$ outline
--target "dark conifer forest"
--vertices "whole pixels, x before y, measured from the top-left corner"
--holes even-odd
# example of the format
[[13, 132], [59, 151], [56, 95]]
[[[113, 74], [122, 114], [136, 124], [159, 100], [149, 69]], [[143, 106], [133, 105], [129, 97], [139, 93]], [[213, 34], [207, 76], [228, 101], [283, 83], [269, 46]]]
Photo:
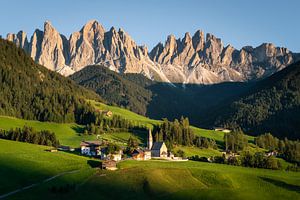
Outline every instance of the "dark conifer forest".
[[72, 122], [85, 123], [93, 111], [93, 108], [86, 103], [84, 99], [91, 99], [100, 100], [100, 96], [77, 85], [71, 80], [62, 76], [55, 72], [50, 71], [44, 67], [37, 64], [21, 49], [6, 40], [0, 39], [0, 115], [6, 115], [26, 119], [43, 121], [64, 122]]

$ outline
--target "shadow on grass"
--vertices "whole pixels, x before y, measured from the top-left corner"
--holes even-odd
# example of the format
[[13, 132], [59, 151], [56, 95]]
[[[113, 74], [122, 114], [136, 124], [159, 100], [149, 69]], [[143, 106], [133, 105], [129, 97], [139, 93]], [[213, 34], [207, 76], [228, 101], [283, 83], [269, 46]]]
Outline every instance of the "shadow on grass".
[[275, 180], [270, 178], [264, 177], [258, 177], [261, 179], [276, 186], [286, 189], [290, 191], [294, 191], [298, 193], [300, 193], [300, 186], [289, 184], [285, 182], [279, 180]]
[[102, 162], [95, 160], [88, 160], [87, 163], [90, 167], [94, 168], [98, 168], [102, 166]]
[[77, 134], [83, 134], [84, 132], [85, 127], [84, 129], [84, 127], [77, 125], [75, 125], [71, 127]]
[[142, 145], [142, 146], [146, 146], [147, 142], [148, 131], [146, 130], [133, 129], [132, 128], [131, 133], [141, 141]]

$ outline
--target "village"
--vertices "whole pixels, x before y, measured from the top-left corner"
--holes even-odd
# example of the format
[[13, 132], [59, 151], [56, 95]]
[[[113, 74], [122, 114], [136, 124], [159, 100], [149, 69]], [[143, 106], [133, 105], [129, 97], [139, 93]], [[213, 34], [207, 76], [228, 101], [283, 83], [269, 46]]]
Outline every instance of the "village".
[[175, 157], [168, 149], [164, 142], [153, 142], [153, 137], [150, 128], [147, 139], [147, 147], [142, 147], [138, 146], [133, 149], [125, 154], [126, 148], [124, 147], [119, 147], [113, 144], [107, 143], [109, 142], [99, 140], [91, 141], [82, 141], [80, 144], [80, 154], [84, 156], [89, 156], [103, 161], [101, 165], [101, 169], [112, 170], [116, 170], [117, 168], [116, 166], [119, 161], [126, 160], [142, 160], [161, 159], [171, 161], [185, 161], [189, 160], [181, 157]]

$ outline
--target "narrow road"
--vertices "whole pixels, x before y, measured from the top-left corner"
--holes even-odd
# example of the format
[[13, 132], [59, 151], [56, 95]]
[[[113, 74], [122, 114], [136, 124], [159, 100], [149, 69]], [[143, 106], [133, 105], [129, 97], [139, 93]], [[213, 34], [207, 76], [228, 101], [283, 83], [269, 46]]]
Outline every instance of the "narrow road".
[[42, 184], [50, 181], [58, 177], [62, 176], [66, 174], [70, 174], [79, 172], [81, 170], [74, 170], [72, 171], [64, 172], [51, 177], [44, 180], [40, 182], [29, 185], [13, 191], [2, 195], [0, 195], [0, 199], [3, 199], [7, 197], [22, 191], [38, 186]]

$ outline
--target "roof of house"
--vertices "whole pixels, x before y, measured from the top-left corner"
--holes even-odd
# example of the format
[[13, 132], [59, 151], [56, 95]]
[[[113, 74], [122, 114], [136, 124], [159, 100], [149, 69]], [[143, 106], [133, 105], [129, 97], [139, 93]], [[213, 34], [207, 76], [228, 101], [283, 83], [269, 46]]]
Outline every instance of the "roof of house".
[[132, 154], [132, 156], [141, 155], [139, 154], [144, 154], [143, 150], [139, 149], [135, 149]]
[[101, 144], [101, 142], [99, 141], [82, 141], [80, 144], [80, 146], [100, 146]]
[[103, 161], [102, 164], [103, 167], [115, 167], [117, 162], [113, 160], [105, 160], [107, 161]]
[[143, 150], [139, 149], [135, 149], [134, 152], [139, 153], [143, 153]]
[[164, 143], [165, 142], [154, 142], [154, 143], [151, 150], [160, 150]]

